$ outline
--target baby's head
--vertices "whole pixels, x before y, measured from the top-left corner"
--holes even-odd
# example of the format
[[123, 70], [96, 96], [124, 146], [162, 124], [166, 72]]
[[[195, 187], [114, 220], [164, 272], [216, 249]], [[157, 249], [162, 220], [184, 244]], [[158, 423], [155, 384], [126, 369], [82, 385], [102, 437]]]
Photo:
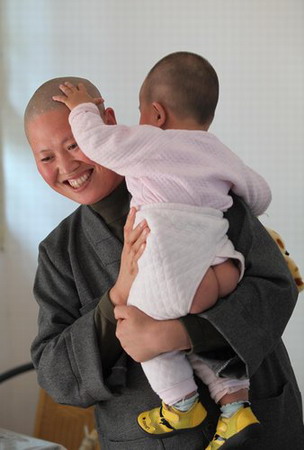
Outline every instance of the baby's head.
[[146, 77], [140, 91], [140, 111], [141, 115], [140, 124], [148, 124], [160, 127], [164, 129], [172, 128], [189, 129], [202, 129], [207, 130], [212, 122], [217, 104], [219, 92], [219, 84], [217, 75], [214, 69], [206, 59], [199, 55], [188, 52], [178, 52], [167, 55], [155, 64]]

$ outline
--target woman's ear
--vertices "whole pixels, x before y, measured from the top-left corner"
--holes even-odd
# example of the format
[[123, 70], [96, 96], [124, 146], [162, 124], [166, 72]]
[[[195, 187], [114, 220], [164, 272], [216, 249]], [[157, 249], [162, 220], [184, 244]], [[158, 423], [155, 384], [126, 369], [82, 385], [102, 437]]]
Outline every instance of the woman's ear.
[[166, 122], [167, 120], [167, 113], [165, 109], [161, 104], [157, 102], [153, 102], [152, 104], [153, 110], [153, 117], [154, 125], [160, 128], [162, 128]]

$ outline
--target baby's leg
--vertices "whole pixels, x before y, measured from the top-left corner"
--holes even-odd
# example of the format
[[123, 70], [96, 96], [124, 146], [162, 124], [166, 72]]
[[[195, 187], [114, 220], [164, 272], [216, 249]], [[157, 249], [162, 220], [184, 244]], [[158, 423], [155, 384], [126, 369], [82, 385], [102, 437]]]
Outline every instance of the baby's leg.
[[260, 431], [260, 423], [250, 407], [250, 402], [248, 401], [249, 383], [249, 379], [220, 378], [214, 370], [210, 367], [197, 355], [191, 353], [188, 357], [198, 377], [208, 386], [212, 399], [217, 403], [219, 403], [221, 412], [215, 434], [212, 440], [206, 450], [218, 449], [224, 445], [226, 449], [232, 449], [243, 448], [243, 444], [250, 438], [258, 438]]
[[149, 382], [152, 388], [161, 398], [167, 405], [172, 405], [184, 398], [188, 397], [189, 394], [197, 391], [197, 386], [194, 379], [192, 367], [184, 352], [175, 351], [173, 352], [163, 353], [150, 360], [143, 362], [142, 367]]
[[153, 437], [166, 437], [184, 431], [201, 427], [207, 415], [207, 411], [199, 401], [196, 384], [194, 380], [192, 368], [184, 352], [175, 351], [161, 354], [151, 360], [142, 363], [142, 367], [149, 381], [152, 388], [162, 399], [162, 406], [151, 410], [142, 412], [137, 418], [137, 422], [144, 432]]
[[237, 391], [225, 394], [220, 398], [219, 403], [221, 406], [237, 402], [248, 402], [249, 400], [249, 390], [250, 389], [244, 388]]
[[229, 258], [228, 260], [220, 264], [210, 267], [203, 278], [196, 292], [190, 309], [190, 313], [197, 314], [202, 312], [211, 307], [216, 303], [217, 299], [226, 296], [235, 289], [239, 280], [240, 274], [239, 269]]

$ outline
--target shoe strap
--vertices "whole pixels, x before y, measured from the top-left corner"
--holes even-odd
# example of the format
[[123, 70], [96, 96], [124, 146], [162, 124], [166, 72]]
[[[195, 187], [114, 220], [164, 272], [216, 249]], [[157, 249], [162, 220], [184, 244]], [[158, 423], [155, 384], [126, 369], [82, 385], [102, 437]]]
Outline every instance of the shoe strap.
[[175, 412], [170, 409], [167, 408], [164, 404], [161, 408], [160, 413], [161, 417], [162, 417], [167, 421], [170, 423], [172, 422], [174, 423], [178, 423], [180, 419], [180, 416]]

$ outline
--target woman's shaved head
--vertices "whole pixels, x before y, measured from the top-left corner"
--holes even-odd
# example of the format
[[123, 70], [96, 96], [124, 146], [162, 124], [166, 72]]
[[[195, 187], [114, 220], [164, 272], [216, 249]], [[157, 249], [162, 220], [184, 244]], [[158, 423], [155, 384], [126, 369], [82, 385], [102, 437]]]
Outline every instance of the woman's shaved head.
[[[61, 109], [66, 107], [64, 104], [57, 102], [51, 98], [55, 95], [63, 95], [59, 88], [59, 85], [64, 83], [66, 80], [76, 85], [83, 83], [92, 97], [101, 97], [99, 90], [88, 80], [83, 78], [67, 76], [68, 77], [60, 77], [49, 80], [40, 86], [35, 92], [31, 98], [25, 110], [24, 117], [25, 132], [27, 132], [27, 124], [34, 118], [49, 111]], [[97, 106], [101, 112], [105, 110], [103, 104], [102, 104]]]

